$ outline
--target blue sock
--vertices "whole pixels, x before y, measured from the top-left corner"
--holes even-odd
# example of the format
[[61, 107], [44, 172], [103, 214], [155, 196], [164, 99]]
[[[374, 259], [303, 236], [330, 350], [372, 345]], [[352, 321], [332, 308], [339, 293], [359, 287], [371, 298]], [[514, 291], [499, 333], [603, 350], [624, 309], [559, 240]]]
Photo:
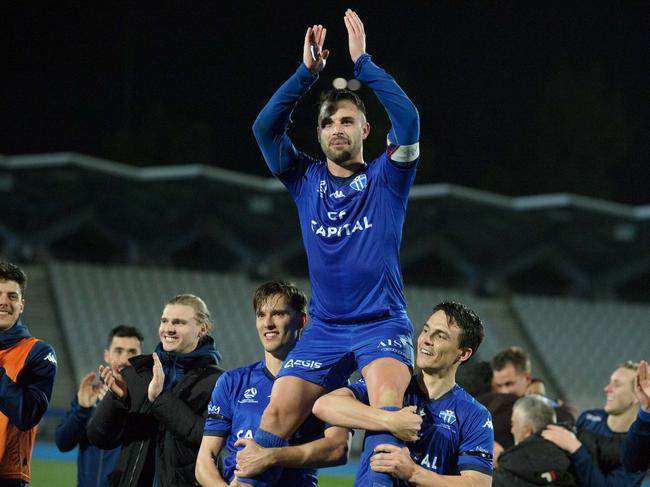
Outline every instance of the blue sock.
[[[356, 487], [392, 487], [395, 483], [395, 478], [390, 474], [372, 471], [370, 467], [370, 459], [374, 452], [374, 448], [380, 444], [387, 443], [402, 447], [403, 442], [389, 433], [385, 432], [366, 432], [364, 439], [363, 449], [360, 460], [359, 468], [354, 485]], [[383, 410], [392, 411], [397, 411], [401, 408], [395, 407], [384, 407]]]
[[[262, 474], [254, 478], [239, 478], [238, 481], [257, 487], [269, 487], [278, 480], [282, 472], [283, 468], [278, 466], [275, 466], [270, 468]], [[288, 441], [283, 438], [262, 429], [259, 427], [254, 436], [254, 440], [261, 446], [265, 448], [276, 448], [283, 447], [288, 445]]]

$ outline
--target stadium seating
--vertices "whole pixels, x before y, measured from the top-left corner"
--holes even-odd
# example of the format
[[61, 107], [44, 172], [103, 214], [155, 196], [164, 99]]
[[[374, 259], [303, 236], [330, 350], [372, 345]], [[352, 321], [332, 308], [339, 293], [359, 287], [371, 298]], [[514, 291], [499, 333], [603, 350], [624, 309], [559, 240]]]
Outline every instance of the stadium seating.
[[[481, 316], [486, 326], [486, 338], [477, 355], [481, 360], [488, 360], [497, 352], [515, 343], [528, 348], [532, 355], [535, 374], [558, 386], [560, 395], [580, 409], [602, 406], [602, 389], [615, 365], [625, 360], [647, 358], [650, 348], [648, 333], [650, 321], [650, 306], [603, 302], [591, 302], [556, 297], [516, 296], [509, 300], [480, 298], [463, 291], [407, 285], [406, 293], [410, 315], [417, 333], [430, 314], [433, 306], [442, 300], [456, 300], [467, 304]], [[157, 330], [161, 311], [166, 301], [176, 294], [191, 292], [204, 298], [212, 312], [215, 324], [212, 333], [223, 356], [222, 366], [226, 368], [240, 366], [260, 359], [261, 353], [255, 328], [251, 299], [254, 289], [261, 283], [243, 275], [143, 267], [53, 262], [49, 264], [50, 279], [65, 336], [72, 352], [72, 367], [76, 383], [87, 371], [95, 369], [101, 357], [108, 331], [117, 324], [126, 323], [138, 326], [145, 335], [144, 350], [151, 351], [158, 342]], [[293, 281], [308, 292], [309, 288], [306, 278]]]

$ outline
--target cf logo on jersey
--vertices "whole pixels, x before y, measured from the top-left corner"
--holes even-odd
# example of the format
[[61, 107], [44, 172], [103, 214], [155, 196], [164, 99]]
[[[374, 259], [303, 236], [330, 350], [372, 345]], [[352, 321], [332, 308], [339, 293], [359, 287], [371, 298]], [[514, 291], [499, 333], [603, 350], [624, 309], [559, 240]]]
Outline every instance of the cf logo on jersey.
[[359, 192], [364, 190], [367, 185], [367, 176], [364, 174], [362, 174], [358, 176], [350, 183], [350, 187], [354, 190]]
[[334, 221], [343, 219], [347, 212], [343, 210], [339, 211], [331, 211], [327, 212], [327, 215], [330, 220]]

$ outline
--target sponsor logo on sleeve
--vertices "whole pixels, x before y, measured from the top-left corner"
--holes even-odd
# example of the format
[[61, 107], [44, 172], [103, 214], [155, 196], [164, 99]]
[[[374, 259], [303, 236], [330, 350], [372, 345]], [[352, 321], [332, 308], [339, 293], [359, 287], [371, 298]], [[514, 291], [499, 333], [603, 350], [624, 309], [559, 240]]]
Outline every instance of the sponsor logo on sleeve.
[[321, 180], [319, 184], [319, 186], [317, 190], [319, 197], [322, 198], [327, 194], [327, 183], [325, 180]]

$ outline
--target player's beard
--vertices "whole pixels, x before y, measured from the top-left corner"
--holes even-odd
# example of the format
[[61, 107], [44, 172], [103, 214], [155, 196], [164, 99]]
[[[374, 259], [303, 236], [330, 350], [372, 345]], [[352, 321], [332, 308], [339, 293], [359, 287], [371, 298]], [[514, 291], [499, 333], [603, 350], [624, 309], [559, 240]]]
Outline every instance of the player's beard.
[[337, 151], [327, 150], [325, 153], [328, 159], [337, 164], [337, 165], [341, 165], [351, 159], [351, 152], [348, 150], [341, 151]]
[[321, 147], [327, 158], [329, 160], [333, 162], [338, 165], [341, 165], [351, 160], [354, 147], [354, 144], [348, 140], [348, 148], [341, 150], [334, 149], [325, 142], [321, 142]]

